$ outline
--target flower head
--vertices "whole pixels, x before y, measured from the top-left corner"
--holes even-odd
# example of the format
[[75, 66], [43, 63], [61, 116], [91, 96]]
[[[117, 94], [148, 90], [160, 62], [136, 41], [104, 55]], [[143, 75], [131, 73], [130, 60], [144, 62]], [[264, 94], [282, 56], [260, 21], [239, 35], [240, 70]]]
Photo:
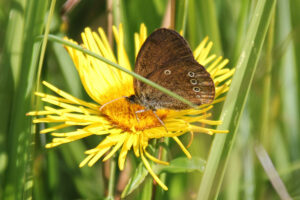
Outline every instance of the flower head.
[[[91, 103], [79, 99], [59, 89], [47, 82], [42, 83], [57, 95], [51, 95], [37, 92], [36, 95], [41, 97], [43, 101], [53, 105], [45, 107], [43, 111], [34, 111], [27, 114], [30, 115], [41, 115], [45, 117], [32, 120], [35, 123], [59, 123], [61, 124], [42, 130], [41, 133], [48, 133], [52, 131], [53, 141], [45, 146], [50, 148], [84, 138], [93, 135], [104, 135], [105, 137], [97, 146], [86, 151], [87, 157], [80, 163], [80, 167], [85, 165], [92, 166], [104, 155], [103, 161], [107, 160], [119, 150], [118, 164], [121, 171], [123, 169], [128, 151], [132, 149], [135, 155], [141, 158], [146, 168], [160, 186], [165, 190], [168, 188], [160, 180], [153, 171], [148, 161], [148, 159], [160, 164], [168, 164], [167, 162], [159, 160], [147, 152], [148, 141], [155, 138], [172, 137], [189, 159], [192, 156], [177, 137], [188, 132], [201, 132], [209, 134], [228, 132], [196, 125], [192, 122], [200, 122], [205, 125], [218, 125], [222, 121], [209, 120], [210, 115], [209, 111], [214, 105], [201, 105], [199, 109], [175, 110], [161, 109], [157, 111], [157, 115], [163, 122], [165, 126], [164, 128], [152, 111], [140, 112], [137, 120], [136, 111], [143, 109], [140, 105], [132, 104], [122, 97], [134, 94], [133, 83], [133, 77], [112, 67], [104, 62], [83, 53], [70, 47], [66, 47], [73, 61], [80, 76], [81, 81], [87, 93], [96, 103]], [[211, 75], [214, 81], [216, 89], [216, 97], [213, 103], [222, 102], [226, 96], [222, 95], [228, 91], [231, 80], [234, 70], [224, 68], [228, 61], [214, 55], [208, 55], [212, 46], [212, 42], [208, 42], [208, 38], [205, 38], [199, 45], [194, 52], [194, 56], [197, 61], [204, 66]], [[109, 44], [106, 36], [102, 28], [98, 28], [98, 32], [92, 32], [88, 27], [82, 34], [83, 46], [88, 49], [120, 65], [131, 71], [131, 66], [124, 45], [123, 27], [120, 24], [119, 29], [113, 26], [113, 31], [117, 46], [117, 56], [115, 56]], [[147, 32], [146, 27], [142, 24], [139, 33], [134, 34], [136, 55], [147, 36]], [[58, 130], [76, 125], [77, 130], [70, 132], [58, 132]], [[111, 102], [101, 109], [99, 108], [108, 102]], [[73, 41], [66, 38], [66, 40], [77, 43]]]

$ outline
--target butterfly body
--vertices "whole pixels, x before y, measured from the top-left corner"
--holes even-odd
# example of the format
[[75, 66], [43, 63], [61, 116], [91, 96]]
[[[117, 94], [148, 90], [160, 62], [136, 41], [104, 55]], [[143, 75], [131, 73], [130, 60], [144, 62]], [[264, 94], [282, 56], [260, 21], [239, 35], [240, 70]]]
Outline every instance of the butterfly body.
[[[135, 72], [152, 81], [164, 87], [188, 100], [197, 105], [206, 104], [210, 103], [214, 100], [215, 92], [214, 83], [209, 74], [202, 65], [199, 64], [194, 58], [191, 50], [184, 38], [174, 31], [173, 30], [161, 28], [153, 32], [147, 39], [142, 46], [137, 57], [135, 67]], [[155, 110], [165, 108], [179, 110], [191, 108], [190, 106], [172, 97], [149, 85], [134, 78], [134, 86], [135, 94], [127, 98], [131, 103], [140, 104], [148, 109]]]

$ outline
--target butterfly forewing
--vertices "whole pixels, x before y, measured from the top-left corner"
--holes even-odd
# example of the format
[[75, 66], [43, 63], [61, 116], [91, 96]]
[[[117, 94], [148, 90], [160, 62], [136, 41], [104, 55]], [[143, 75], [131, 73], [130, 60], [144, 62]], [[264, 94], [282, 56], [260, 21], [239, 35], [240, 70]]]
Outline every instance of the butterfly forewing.
[[[135, 65], [135, 72], [140, 75], [147, 77], [151, 73], [162, 67], [165, 64], [171, 61], [180, 60], [194, 60], [193, 55], [191, 51], [189, 46], [183, 37], [182, 37], [175, 31], [168, 29], [161, 28], [152, 33], [146, 40], [142, 46], [138, 54]], [[140, 90], [141, 82], [136, 79], [134, 81], [134, 86], [136, 94], [139, 95]]]

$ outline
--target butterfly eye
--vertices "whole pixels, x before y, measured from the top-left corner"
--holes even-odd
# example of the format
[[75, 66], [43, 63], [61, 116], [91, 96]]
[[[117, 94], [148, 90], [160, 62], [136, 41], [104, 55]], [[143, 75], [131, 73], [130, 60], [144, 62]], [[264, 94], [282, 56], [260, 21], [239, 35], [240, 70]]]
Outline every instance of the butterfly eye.
[[197, 80], [195, 79], [191, 79], [190, 82], [192, 85], [196, 85], [197, 84]]
[[164, 74], [166, 75], [170, 75], [171, 74], [171, 70], [167, 69], [168, 70], [164, 70]]
[[188, 72], [188, 76], [190, 77], [194, 77], [195, 75], [195, 73], [193, 72]]
[[198, 87], [193, 87], [193, 91], [195, 92], [199, 92], [200, 90], [200, 88]]

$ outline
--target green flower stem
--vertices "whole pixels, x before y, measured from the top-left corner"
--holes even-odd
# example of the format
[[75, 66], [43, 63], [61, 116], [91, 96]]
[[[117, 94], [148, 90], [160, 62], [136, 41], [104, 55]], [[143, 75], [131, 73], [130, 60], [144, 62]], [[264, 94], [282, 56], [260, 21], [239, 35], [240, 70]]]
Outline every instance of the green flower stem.
[[100, 60], [130, 75], [143, 82], [150, 85], [155, 88], [185, 103], [192, 107], [196, 108], [197, 106], [189, 101], [165, 88], [147, 79], [142, 76], [131, 71], [113, 62], [108, 59], [101, 56], [95, 53], [80, 46], [68, 41], [62, 39], [56, 36], [52, 35], [49, 34], [48, 39], [62, 44], [73, 48], [78, 50], [84, 53]]
[[152, 177], [148, 175], [145, 180], [143, 184], [143, 188], [140, 195], [138, 199], [143, 200], [151, 200], [152, 198], [153, 192], [152, 194], [153, 188], [153, 181]]
[[[169, 145], [170, 138], [166, 138], [168, 137], [164, 138], [163, 145], [165, 146], [160, 146], [159, 149], [160, 152], [158, 153], [162, 156], [161, 157], [160, 159], [164, 161], [167, 161], [168, 153], [167, 149], [163, 147], [168, 147]], [[155, 199], [163, 199], [165, 191], [160, 187], [158, 185], [156, 188]], [[159, 179], [160, 177], [160, 180], [164, 183], [166, 183], [167, 175], [166, 173], [161, 173]]]
[[115, 178], [116, 172], [116, 161], [115, 156], [113, 156], [110, 161], [110, 174], [108, 188], [107, 200], [113, 200], [114, 198], [114, 190], [115, 182], [116, 176]]

